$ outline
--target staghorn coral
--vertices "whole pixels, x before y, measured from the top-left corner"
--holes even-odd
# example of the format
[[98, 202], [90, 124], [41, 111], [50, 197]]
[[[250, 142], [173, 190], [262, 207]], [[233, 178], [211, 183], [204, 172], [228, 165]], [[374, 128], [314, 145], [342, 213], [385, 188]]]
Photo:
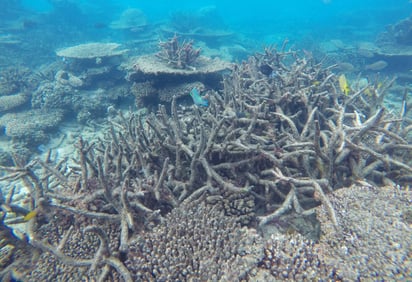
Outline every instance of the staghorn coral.
[[193, 41], [184, 41], [183, 43], [179, 43], [178, 36], [174, 35], [173, 37], [163, 43], [162, 40], [159, 44], [160, 50], [156, 55], [160, 60], [166, 63], [173, 68], [182, 69], [195, 69], [195, 62], [200, 55], [201, 49], [194, 49], [193, 45]]
[[[88, 272], [90, 279], [131, 281], [139, 277], [153, 279], [171, 273], [170, 279], [181, 279], [186, 275], [211, 279], [233, 280], [251, 277], [259, 271], [253, 267], [259, 264], [265, 274], [277, 277], [285, 275], [274, 270], [276, 263], [271, 261], [267, 251], [281, 250], [279, 261], [296, 261], [292, 269], [285, 269], [287, 275], [304, 279], [303, 268], [314, 268], [317, 262], [322, 264], [331, 250], [318, 250], [311, 242], [299, 239], [300, 245], [287, 244], [287, 237], [268, 243], [266, 257], [259, 259], [259, 252], [243, 257], [234, 238], [243, 238], [244, 230], [238, 227], [239, 223], [256, 227], [259, 231], [290, 214], [301, 216], [313, 215], [317, 206], [321, 204], [324, 214], [322, 224], [335, 232], [332, 236], [344, 235], [352, 223], [340, 214], [345, 210], [334, 202], [331, 192], [346, 185], [364, 183], [409, 185], [412, 171], [410, 164], [410, 121], [386, 112], [381, 106], [384, 93], [393, 81], [387, 80], [381, 88], [369, 85], [345, 94], [339, 89], [337, 77], [331, 71], [294, 51], [278, 51], [270, 48], [234, 68], [233, 73], [225, 79], [223, 92], [207, 91], [210, 106], [201, 108], [177, 106], [177, 97], [173, 98], [170, 109], [160, 105], [158, 111], [145, 116], [133, 112], [112, 117], [112, 124], [104, 139], [90, 143], [80, 138], [77, 145], [78, 153], [72, 160], [52, 161], [49, 154], [45, 160], [35, 159], [28, 163], [15, 161], [15, 167], [0, 167], [7, 172], [0, 181], [10, 181], [23, 180], [29, 192], [30, 210], [35, 209], [39, 215], [28, 223], [27, 234], [33, 247], [43, 254], [39, 267], [55, 267], [62, 271], [59, 277], [82, 278], [72, 273], [74, 266]], [[185, 260], [178, 265], [176, 257], [184, 259], [188, 256], [166, 256], [167, 250], [185, 251], [189, 246], [198, 251], [195, 255], [216, 255], [220, 266], [213, 264], [206, 270], [192, 260]], [[203, 238], [214, 238], [213, 242], [228, 242], [229, 250], [203, 248]], [[56, 232], [52, 230], [64, 219], [53, 214], [67, 215], [68, 227]], [[308, 257], [308, 261], [289, 255], [296, 248]], [[191, 238], [193, 230], [205, 230], [206, 234], [199, 232], [199, 242]], [[317, 269], [320, 276], [330, 277], [330, 269]], [[85, 233], [92, 234], [90, 240], [74, 240]], [[228, 237], [222, 231], [229, 226], [235, 237]], [[241, 272], [233, 278], [229, 266]], [[333, 244], [323, 244], [324, 248], [334, 248]], [[368, 276], [360, 269], [360, 278]], [[158, 259], [152, 260], [147, 249]], [[182, 268], [196, 271], [185, 273]], [[263, 247], [257, 238], [254, 243]], [[46, 271], [38, 271], [40, 278]], [[174, 244], [167, 245], [169, 237]], [[8, 268], [3, 277], [14, 268]], [[178, 231], [185, 240], [177, 237]], [[67, 251], [72, 244], [73, 252]], [[151, 243], [162, 242], [153, 247]]]

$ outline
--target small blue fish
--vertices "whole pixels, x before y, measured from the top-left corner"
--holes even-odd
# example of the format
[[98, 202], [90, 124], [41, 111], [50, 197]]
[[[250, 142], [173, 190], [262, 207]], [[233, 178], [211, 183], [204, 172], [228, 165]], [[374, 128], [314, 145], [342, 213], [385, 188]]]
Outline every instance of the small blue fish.
[[191, 90], [190, 95], [192, 98], [195, 105], [204, 107], [208, 107], [209, 103], [209, 101], [201, 96], [197, 88], [196, 89], [195, 87]]

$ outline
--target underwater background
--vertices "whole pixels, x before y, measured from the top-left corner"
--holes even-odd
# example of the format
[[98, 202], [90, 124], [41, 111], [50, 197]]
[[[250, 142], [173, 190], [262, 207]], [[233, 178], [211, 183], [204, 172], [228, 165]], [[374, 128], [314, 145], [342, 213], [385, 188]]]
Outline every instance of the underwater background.
[[138, 8], [143, 12], [148, 24], [164, 24], [178, 14], [185, 16], [198, 14], [196, 20], [192, 18], [185, 20], [199, 21], [191, 24], [201, 24], [207, 27], [218, 27], [227, 29], [251, 40], [256, 40], [254, 48], [258, 49], [264, 45], [277, 43], [287, 38], [295, 44], [300, 44], [304, 47], [308, 48], [309, 41], [317, 41], [337, 38], [347, 42], [355, 40], [373, 40], [379, 32], [384, 30], [385, 26], [408, 16], [411, 11], [411, 5], [407, 0], [381, 1], [366, 0], [361, 2], [357, 1], [321, 1], [257, 1], [252, 3], [244, 1], [235, 2], [231, 1], [159, 1], [154, 4], [150, 1], [17, 1], [6, 0], [1, 2], [2, 8], [2, 21], [10, 21], [19, 22], [26, 27], [16, 33], [28, 33], [26, 40], [32, 40], [32, 45], [36, 46], [36, 51], [51, 55], [49, 47], [59, 48], [71, 44], [94, 40], [100, 40], [124, 42], [135, 39], [140, 35], [136, 33], [127, 34], [123, 31], [110, 29], [110, 23], [118, 19], [122, 12], [129, 8]]
[[0, 0], [0, 281], [408, 281], [412, 279], [412, 93], [412, 0], [349, 0], [161, 1]]

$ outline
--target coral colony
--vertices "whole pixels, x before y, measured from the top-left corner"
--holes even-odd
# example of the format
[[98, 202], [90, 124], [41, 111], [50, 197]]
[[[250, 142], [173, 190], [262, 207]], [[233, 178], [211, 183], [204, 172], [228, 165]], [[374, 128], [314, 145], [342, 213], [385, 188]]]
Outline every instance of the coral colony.
[[201, 49], [195, 49], [193, 46], [193, 41], [185, 41], [180, 44], [178, 40], [178, 36], [174, 34], [174, 37], [165, 42], [160, 41], [159, 45], [161, 49], [156, 55], [159, 58], [174, 68], [182, 69], [189, 68], [194, 68], [193, 64], [200, 55]]
[[[29, 192], [26, 196], [27, 206], [15, 204], [15, 189], [0, 196], [2, 215], [0, 277], [5, 281], [14, 277], [29, 281], [80, 281], [87, 279], [102, 281], [277, 281], [283, 279], [291, 281], [338, 280], [377, 276], [390, 280], [388, 273], [396, 273], [401, 279], [411, 274], [407, 251], [397, 250], [397, 258], [379, 256], [377, 248], [370, 248], [367, 261], [357, 261], [349, 254], [359, 252], [363, 241], [365, 245], [378, 231], [358, 218], [354, 223], [353, 211], [362, 210], [366, 204], [357, 202], [355, 195], [375, 194], [378, 202], [395, 205], [407, 200], [406, 188], [389, 193], [374, 187], [389, 185], [408, 187], [412, 179], [412, 147], [409, 142], [412, 126], [404, 111], [395, 114], [385, 109], [382, 101], [393, 80], [359, 86], [318, 63], [309, 54], [303, 55], [296, 51], [269, 47], [238, 64], [231, 65], [230, 74], [220, 74], [220, 90], [204, 87], [211, 80], [197, 80], [212, 72], [215, 78], [218, 72], [210, 71], [215, 61], [201, 60], [200, 49], [194, 49], [191, 40], [179, 44], [177, 35], [160, 44], [160, 51], [144, 59], [130, 60], [122, 66], [135, 88], [143, 87], [168, 96], [162, 101], [168, 101], [147, 114], [131, 111], [125, 113], [117, 112], [105, 136], [95, 142], [78, 138], [76, 145], [77, 155], [70, 159], [54, 159], [52, 150], [44, 157], [25, 162], [13, 155], [13, 166], [2, 166], [1, 182], [23, 183]], [[388, 235], [398, 239], [411, 219], [398, 217], [392, 220], [397, 227]], [[176, 76], [188, 80], [180, 84], [172, 84], [158, 91], [158, 76], [167, 81], [177, 81]], [[148, 92], [135, 90], [136, 100], [144, 106]], [[387, 269], [376, 267], [383, 260], [398, 261]], [[16, 236], [15, 223], [26, 224], [26, 231]], [[87, 58], [106, 57], [107, 53], [95, 55], [86, 47]], [[330, 258], [339, 256], [344, 258], [339, 263]], [[105, 46], [112, 53], [117, 46]], [[201, 62], [205, 65], [198, 70], [195, 66]], [[371, 234], [362, 235], [369, 226]], [[79, 47], [68, 51], [78, 54]], [[352, 273], [355, 264], [360, 273]], [[312, 227], [304, 228], [303, 221]], [[6, 214], [17, 214], [10, 219]], [[386, 218], [378, 224], [386, 224]]]

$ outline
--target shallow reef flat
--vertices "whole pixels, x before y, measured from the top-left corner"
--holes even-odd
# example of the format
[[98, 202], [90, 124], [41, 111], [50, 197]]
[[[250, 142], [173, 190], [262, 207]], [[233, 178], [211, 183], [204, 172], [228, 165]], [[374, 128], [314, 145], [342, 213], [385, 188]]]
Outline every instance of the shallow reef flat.
[[[384, 106], [385, 96], [394, 84], [394, 79], [379, 80], [349, 79], [333, 72], [334, 66], [322, 66], [310, 53], [289, 49], [286, 43], [279, 48], [268, 47], [239, 64], [226, 64], [216, 72], [219, 83], [203, 80], [209, 73], [199, 74], [202, 58], [188, 42], [177, 43], [172, 40], [168, 43], [176, 43], [173, 53], [161, 52], [150, 56], [150, 64], [168, 83], [159, 84], [158, 73], [141, 67], [148, 57], [140, 56], [129, 61], [123, 67], [129, 88], [116, 86], [117, 99], [123, 98], [130, 89], [142, 109], [123, 109], [107, 104], [106, 118], [88, 120], [82, 128], [75, 126], [60, 129], [66, 137], [42, 148], [43, 154], [24, 159], [13, 153], [9, 165], [0, 165], [1, 242], [0, 278], [4, 281], [15, 279], [26, 281], [79, 281], [87, 279], [105, 281], [291, 281], [402, 280], [411, 277], [411, 233], [412, 125], [405, 108], [389, 112]], [[79, 84], [67, 84], [72, 75], [84, 81], [87, 74], [77, 64], [52, 77], [41, 89], [65, 89], [63, 97], [78, 97], [83, 94], [97, 102], [107, 96], [110, 81], [105, 78], [100, 90]], [[152, 95], [165, 94], [158, 105], [149, 107], [150, 99], [138, 99], [144, 84]], [[47, 91], [40, 91], [31, 97], [49, 97], [48, 104], [39, 98], [35, 101], [49, 109], [55, 105]], [[205, 102], [201, 105], [193, 104], [188, 93], [190, 88]], [[115, 64], [94, 59], [90, 64]], [[74, 104], [73, 100], [65, 100], [65, 106]], [[149, 85], [139, 80], [150, 77]], [[186, 50], [189, 57], [181, 56], [181, 50]], [[162, 41], [161, 48], [172, 48]]]

